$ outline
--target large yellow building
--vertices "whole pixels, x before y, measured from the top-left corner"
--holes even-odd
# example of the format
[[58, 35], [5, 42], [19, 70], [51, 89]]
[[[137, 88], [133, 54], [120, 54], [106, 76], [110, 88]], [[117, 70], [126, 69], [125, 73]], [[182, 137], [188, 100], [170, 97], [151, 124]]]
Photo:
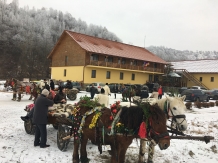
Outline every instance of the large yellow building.
[[171, 63], [173, 66], [174, 70], [182, 76], [182, 80], [180, 81], [182, 82], [186, 85], [183, 85], [188, 87], [195, 86], [200, 86], [210, 89], [218, 88], [218, 60], [212, 59], [213, 60], [209, 60], [185, 61], [171, 62]]
[[51, 78], [53, 79], [65, 81], [68, 80], [76, 81], [80, 81], [84, 83], [100, 82], [107, 83], [120, 83], [139, 84], [143, 84], [147, 81], [154, 82], [158, 82], [160, 75], [164, 75], [164, 66], [168, 63], [144, 48], [113, 41], [103, 39], [82, 34], [70, 31], [65, 30], [60, 37], [58, 41], [49, 55], [48, 58], [51, 59]]

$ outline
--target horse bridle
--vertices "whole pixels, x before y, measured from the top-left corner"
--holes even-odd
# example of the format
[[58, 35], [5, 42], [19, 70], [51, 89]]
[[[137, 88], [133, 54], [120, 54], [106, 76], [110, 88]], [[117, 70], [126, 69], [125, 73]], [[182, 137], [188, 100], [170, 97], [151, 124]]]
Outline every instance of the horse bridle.
[[152, 141], [153, 139], [153, 143], [154, 145], [158, 144], [160, 139], [170, 139], [170, 137], [168, 131], [164, 132], [165, 133], [160, 133], [156, 131], [152, 128], [152, 121], [153, 120], [149, 119], [149, 124], [147, 130], [148, 128], [148, 132], [147, 136], [148, 136], [147, 138]]
[[[182, 124], [186, 119], [186, 116], [183, 114], [178, 115], [174, 115], [174, 114], [171, 108], [170, 107], [170, 103], [167, 101], [166, 100], [167, 104], [167, 112], [164, 108], [165, 112], [166, 116], [167, 114], [167, 119], [171, 119], [170, 118], [172, 119], [171, 125], [172, 127], [172, 123], [175, 122], [177, 127], [178, 125]], [[177, 122], [177, 118], [182, 118], [184, 119], [180, 122], [181, 123]], [[169, 112], [171, 112], [172, 116], [169, 115]]]

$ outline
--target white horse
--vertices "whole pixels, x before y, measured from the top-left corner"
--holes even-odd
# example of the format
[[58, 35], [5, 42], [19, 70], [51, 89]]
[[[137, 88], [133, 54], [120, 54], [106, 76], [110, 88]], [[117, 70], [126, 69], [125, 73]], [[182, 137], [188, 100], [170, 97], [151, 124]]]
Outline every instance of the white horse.
[[[186, 118], [184, 113], [187, 111], [186, 107], [184, 103], [186, 96], [178, 97], [173, 97], [165, 96], [167, 97], [159, 100], [158, 100], [154, 98], [142, 99], [142, 103], [144, 101], [149, 101], [151, 105], [157, 103], [160, 108], [165, 112], [167, 119], [170, 119], [171, 121], [171, 126], [172, 128], [176, 128], [179, 131], [184, 131], [186, 130], [188, 125], [186, 119], [184, 118]], [[145, 140], [140, 139], [140, 147], [139, 158], [138, 162], [140, 163], [144, 162], [144, 156], [145, 152], [146, 142]], [[147, 163], [153, 163], [154, 146], [157, 145], [153, 142], [149, 142], [148, 155]], [[138, 97], [134, 98], [137, 99], [137, 98]]]

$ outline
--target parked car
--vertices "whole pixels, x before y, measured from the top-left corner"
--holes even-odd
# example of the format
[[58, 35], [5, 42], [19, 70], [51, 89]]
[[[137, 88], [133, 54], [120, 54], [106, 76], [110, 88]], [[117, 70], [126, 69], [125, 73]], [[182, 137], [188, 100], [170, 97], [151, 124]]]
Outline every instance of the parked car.
[[111, 93], [115, 93], [115, 88], [114, 90], [115, 84], [116, 84], [118, 88], [118, 92], [119, 92], [120, 84], [118, 83], [112, 83], [108, 84], [108, 85], [110, 89]]
[[203, 101], [201, 102], [206, 101], [208, 102], [209, 101], [209, 97], [208, 96], [203, 90], [199, 89], [186, 89], [188, 90], [184, 90], [181, 94], [181, 96], [186, 95], [186, 97], [185, 101], [194, 101], [192, 102], [198, 101]]
[[100, 93], [101, 89], [101, 88], [105, 86], [105, 83], [98, 82], [94, 82], [96, 83], [93, 83], [89, 85], [86, 87], [86, 91], [89, 92], [90, 92], [90, 88], [92, 85], [93, 84], [94, 84], [94, 86], [97, 90], [96, 94], [97, 93]]
[[73, 88], [79, 89], [77, 90], [80, 92], [82, 88], [80, 83], [78, 82], [72, 82]]
[[146, 83], [145, 86], [146, 84], [149, 89], [149, 93], [152, 93], [154, 89], [158, 89], [159, 88], [159, 84], [157, 83]]
[[208, 95], [208, 97], [214, 100], [218, 100], [218, 88], [216, 89], [211, 90], [207, 90], [203, 91]]
[[193, 86], [189, 88], [191, 89], [195, 89], [208, 90], [206, 88], [199, 86]]
[[188, 87], [182, 87], [178, 89], [180, 95], [183, 91], [188, 89]]

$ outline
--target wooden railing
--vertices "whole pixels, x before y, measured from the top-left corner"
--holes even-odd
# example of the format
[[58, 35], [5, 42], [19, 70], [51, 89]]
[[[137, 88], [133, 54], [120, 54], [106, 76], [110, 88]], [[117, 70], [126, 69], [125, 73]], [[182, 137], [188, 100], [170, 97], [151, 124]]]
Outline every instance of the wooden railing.
[[94, 60], [90, 61], [90, 62], [86, 64], [88, 65], [99, 66], [108, 67], [115, 68], [128, 69], [132, 70], [147, 71], [156, 72], [163, 73], [163, 70], [156, 68], [149, 67], [139, 66], [127, 64], [122, 64], [109, 62], [101, 61], [92, 61]]

